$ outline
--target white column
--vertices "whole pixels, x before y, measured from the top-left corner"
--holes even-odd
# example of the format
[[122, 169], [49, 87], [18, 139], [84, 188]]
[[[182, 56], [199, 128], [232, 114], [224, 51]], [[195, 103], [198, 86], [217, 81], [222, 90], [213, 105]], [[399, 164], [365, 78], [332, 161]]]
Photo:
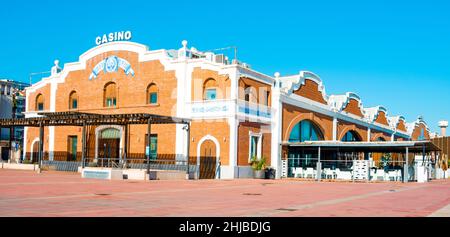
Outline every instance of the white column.
[[[238, 108], [237, 109], [238, 103], [232, 103], [231, 110], [232, 116], [228, 120], [230, 130], [229, 135], [230, 135], [229, 139], [229, 162], [228, 167], [224, 166], [222, 168], [221, 175], [222, 173], [222, 178], [227, 179], [238, 178], [238, 167], [237, 163], [238, 155], [238, 128], [239, 122], [236, 115]], [[229, 99], [237, 101], [238, 97], [238, 87], [239, 73], [236, 67], [231, 73], [230, 71], [231, 88], [224, 93], [229, 97]], [[228, 95], [226, 94], [231, 93]]]
[[337, 141], [337, 128], [338, 122], [337, 117], [333, 117], [333, 138], [332, 136], [333, 141]]
[[395, 134], [394, 132], [391, 136], [391, 142], [394, 142], [395, 140]]
[[281, 160], [282, 127], [282, 104], [280, 96], [279, 79], [279, 73], [275, 73], [276, 81], [276, 85], [272, 87], [272, 116], [271, 131], [272, 135], [271, 144], [271, 166], [276, 169], [276, 177], [277, 179], [281, 178], [282, 171]]
[[232, 179], [237, 178], [238, 172], [237, 157], [238, 149], [237, 151], [238, 145], [238, 120], [235, 118], [229, 118], [228, 123], [229, 123], [230, 131], [230, 136], [229, 143], [230, 147], [229, 158], [229, 162], [228, 166], [223, 166], [221, 172], [223, 180], [224, 179]]
[[[55, 126], [54, 128], [53, 126], [48, 128], [49, 134], [48, 133], [49, 139], [49, 151], [48, 149], [49, 155], [49, 160], [53, 161], [52, 160], [54, 159], [55, 143]], [[57, 81], [55, 80], [53, 80], [51, 84], [50, 104], [50, 112], [56, 112], [56, 96], [58, 85]]]
[[[190, 84], [192, 76], [192, 70], [189, 66], [188, 62], [188, 58], [185, 58], [184, 61], [179, 64], [176, 70], [177, 86], [176, 91], [172, 92], [172, 96], [176, 96], [176, 106], [175, 110], [176, 111], [172, 110], [172, 116], [183, 118], [189, 118], [190, 113], [186, 110], [191, 107], [186, 105], [188, 98], [187, 98], [190, 93]], [[182, 160], [186, 157], [187, 145], [186, 143], [187, 139], [187, 131], [183, 129], [184, 125], [180, 124], [176, 124], [176, 144], [175, 151], [177, 160]]]
[[[48, 128], [49, 132], [49, 160], [52, 161], [54, 160], [55, 142], [55, 128], [56, 127], [52, 126]], [[45, 141], [45, 138], [44, 139]]]
[[370, 142], [371, 140], [371, 129], [372, 128], [368, 127], [367, 134], [367, 141]]

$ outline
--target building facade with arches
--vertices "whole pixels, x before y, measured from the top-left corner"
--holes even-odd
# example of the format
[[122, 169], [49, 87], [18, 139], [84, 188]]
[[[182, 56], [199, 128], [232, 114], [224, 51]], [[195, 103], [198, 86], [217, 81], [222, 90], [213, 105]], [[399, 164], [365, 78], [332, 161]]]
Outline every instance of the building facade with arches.
[[[312, 72], [302, 71], [292, 76], [282, 76], [277, 72], [273, 77], [251, 69], [248, 65], [235, 60], [231, 62], [223, 55], [199, 51], [193, 47], [188, 48], [186, 40], [182, 42], [181, 48], [174, 50], [159, 49], [151, 51], [146, 45], [125, 41], [102, 44], [89, 50], [80, 56], [78, 62], [66, 63], [62, 69], [55, 65], [51, 75], [27, 88], [26, 117], [38, 117], [40, 112], [64, 112], [71, 111], [84, 113], [111, 114], [144, 113], [192, 119], [188, 145], [187, 134], [182, 125], [153, 125], [151, 133], [151, 147], [146, 147], [148, 138], [145, 125], [130, 126], [129, 138], [124, 138], [124, 128], [119, 126], [95, 126], [88, 130], [88, 156], [97, 157], [121, 156], [126, 145], [130, 158], [151, 152], [156, 159], [161, 158], [182, 160], [189, 156], [200, 166], [206, 162], [210, 166], [200, 167], [200, 178], [220, 178], [227, 179], [252, 177], [251, 160], [265, 158], [268, 166], [275, 168], [280, 178], [282, 160], [288, 156], [289, 149], [281, 145], [286, 142], [303, 142], [313, 140], [338, 141], [397, 141], [429, 139], [429, 130], [422, 118], [412, 123], [406, 123], [404, 116], [389, 116], [388, 110], [382, 106], [364, 108], [361, 98], [354, 92], [341, 95], [327, 95], [322, 79]], [[77, 127], [47, 127], [44, 132], [44, 148], [49, 159], [79, 160], [81, 151], [81, 129]], [[34, 146], [39, 135], [38, 128], [25, 128], [24, 159], [34, 159]]]

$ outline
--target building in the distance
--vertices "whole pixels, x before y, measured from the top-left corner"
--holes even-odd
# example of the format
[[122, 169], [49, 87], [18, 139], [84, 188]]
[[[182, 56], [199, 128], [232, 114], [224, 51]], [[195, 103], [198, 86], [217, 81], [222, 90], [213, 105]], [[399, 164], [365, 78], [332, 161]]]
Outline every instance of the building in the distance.
[[[0, 79], [0, 118], [24, 118], [25, 106], [26, 105], [25, 98], [24, 89], [30, 85], [26, 83], [5, 79]], [[11, 132], [9, 128], [0, 128], [0, 157], [4, 160], [8, 160], [10, 155], [10, 138], [12, 141], [13, 150], [16, 151], [20, 150], [23, 147], [24, 129], [23, 127], [16, 127], [12, 130], [14, 130], [13, 136], [11, 136]]]
[[[298, 162], [288, 162], [289, 169], [306, 164], [317, 153], [295, 146], [299, 143], [310, 141], [351, 142], [370, 142], [424, 140], [429, 139], [430, 130], [421, 117], [409, 124], [403, 116], [392, 113], [384, 106], [366, 106], [358, 94], [349, 92], [341, 95], [327, 95], [325, 84], [319, 76], [311, 72], [301, 70], [297, 75], [283, 76], [278, 73], [272, 76], [253, 70], [246, 64], [234, 60], [230, 62], [224, 55], [201, 51], [189, 47], [184, 40], [180, 48], [175, 50], [157, 49], [151, 50], [146, 46], [138, 43], [121, 41], [102, 44], [83, 53], [76, 62], [68, 63], [62, 68], [56, 65], [51, 75], [26, 89], [26, 117], [42, 117], [42, 113], [69, 112], [100, 114], [121, 114], [144, 113], [192, 119], [189, 142], [189, 154], [200, 167], [199, 176], [203, 178], [239, 178], [252, 177], [251, 158], [266, 158], [267, 165], [276, 169], [278, 178], [282, 175], [283, 160], [298, 156]], [[86, 156], [91, 159], [106, 157], [123, 157], [126, 150], [128, 158], [143, 159], [150, 151], [156, 159], [178, 159], [186, 156], [188, 134], [182, 125], [154, 125], [151, 131], [151, 148], [146, 147], [148, 137], [146, 125], [134, 125], [129, 128], [129, 135], [125, 137], [125, 127], [117, 125], [90, 126], [87, 132], [87, 147]], [[82, 129], [78, 127], [63, 126], [45, 127], [43, 144], [48, 160], [81, 160]], [[24, 159], [36, 161], [39, 142], [39, 128], [29, 127], [25, 129]], [[335, 164], [348, 166], [347, 156], [330, 156], [329, 158], [341, 162]], [[370, 159], [382, 159], [374, 154]]]

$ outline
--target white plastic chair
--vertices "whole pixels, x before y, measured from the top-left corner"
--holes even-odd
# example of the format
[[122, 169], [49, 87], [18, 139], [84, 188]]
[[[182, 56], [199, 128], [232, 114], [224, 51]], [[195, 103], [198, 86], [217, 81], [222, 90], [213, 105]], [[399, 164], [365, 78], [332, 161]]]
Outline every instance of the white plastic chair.
[[316, 174], [314, 169], [312, 168], [308, 168], [306, 169], [305, 178], [307, 178], [311, 177], [313, 179], [315, 178]]
[[338, 168], [337, 167], [334, 171], [334, 178], [337, 179], [338, 179], [339, 176], [340, 178], [340, 169]]
[[296, 168], [294, 167], [290, 167], [290, 172], [295, 178], [296, 172]]
[[338, 177], [338, 179], [347, 180], [351, 180], [352, 178], [352, 173], [349, 171], [340, 171]]
[[399, 168], [399, 170], [397, 170], [397, 181], [403, 180], [402, 179], [402, 172]]
[[396, 181], [396, 177], [397, 175], [396, 171], [388, 171], [388, 177], [389, 181]]
[[304, 174], [303, 169], [304, 168], [295, 168], [295, 170], [294, 177], [297, 178], [303, 178], [303, 172]]
[[376, 172], [376, 176], [378, 181], [384, 181], [386, 178], [386, 174], [384, 170], [382, 169], [377, 169]]
[[323, 174], [326, 179], [328, 179], [330, 176], [330, 179], [334, 179], [334, 171], [333, 171], [329, 168], [325, 168]]

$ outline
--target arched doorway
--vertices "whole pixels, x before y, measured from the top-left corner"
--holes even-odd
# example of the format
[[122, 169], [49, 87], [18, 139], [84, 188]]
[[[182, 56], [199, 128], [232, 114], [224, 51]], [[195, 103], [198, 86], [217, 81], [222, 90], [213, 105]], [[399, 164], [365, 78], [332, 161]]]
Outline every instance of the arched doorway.
[[39, 156], [38, 158], [39, 154], [39, 140], [37, 139], [34, 141], [33, 141], [31, 149], [31, 155], [30, 160], [32, 164], [33, 162], [33, 164], [38, 162]]
[[199, 159], [199, 179], [215, 179], [216, 177], [217, 161], [218, 163], [217, 156], [217, 148], [215, 142], [209, 139], [202, 141], [200, 148]]
[[119, 159], [120, 157], [120, 146], [121, 132], [119, 129], [113, 128], [106, 128], [102, 130], [101, 130], [99, 135], [98, 136], [98, 148], [97, 146], [98, 152], [98, 158], [108, 158]]

